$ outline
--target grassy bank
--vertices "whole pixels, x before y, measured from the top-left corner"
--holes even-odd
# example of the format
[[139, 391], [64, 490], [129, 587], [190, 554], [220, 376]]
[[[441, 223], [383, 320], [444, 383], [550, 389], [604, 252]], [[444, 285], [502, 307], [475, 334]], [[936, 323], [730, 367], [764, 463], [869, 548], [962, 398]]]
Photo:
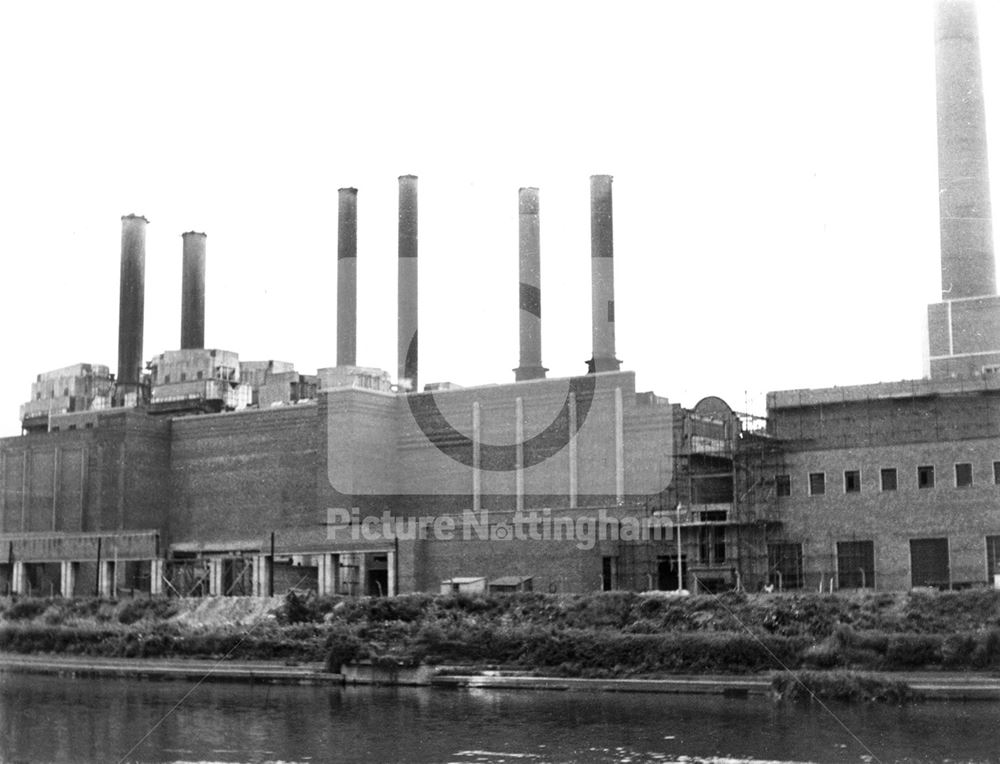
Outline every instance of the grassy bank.
[[794, 701], [828, 700], [878, 702], [901, 704], [920, 700], [921, 696], [906, 684], [881, 675], [875, 675], [846, 671], [803, 671], [799, 672], [784, 672], [775, 676], [772, 682], [772, 687], [778, 699]]
[[538, 594], [479, 596], [408, 595], [390, 599], [296, 598], [266, 602], [239, 599], [114, 601], [43, 599], [0, 600], [0, 650], [121, 657], [228, 657], [252, 660], [326, 661], [334, 671], [345, 661], [365, 659], [411, 665], [422, 663], [490, 664], [552, 675], [602, 677], [654, 676], [675, 673], [749, 673], [786, 667], [811, 670], [990, 669], [1000, 667], [1000, 592], [977, 590], [960, 592], [853, 595], [735, 595], [677, 598], [619, 592], [562, 597]]

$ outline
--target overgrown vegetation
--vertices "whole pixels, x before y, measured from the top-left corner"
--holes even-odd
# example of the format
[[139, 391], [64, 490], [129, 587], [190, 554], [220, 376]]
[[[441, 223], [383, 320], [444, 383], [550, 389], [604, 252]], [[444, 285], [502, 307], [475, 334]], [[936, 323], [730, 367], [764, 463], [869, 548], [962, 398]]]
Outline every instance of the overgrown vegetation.
[[921, 695], [905, 683], [887, 677], [854, 672], [834, 671], [821, 672], [804, 671], [800, 672], [784, 672], [775, 676], [772, 682], [772, 688], [780, 700], [809, 701], [814, 699], [850, 701], [881, 702], [902, 704], [919, 700]]
[[272, 614], [244, 627], [200, 622], [192, 616], [193, 602], [170, 599], [99, 600], [30, 599], [0, 600], [0, 650], [136, 657], [220, 657], [325, 662], [332, 671], [357, 658], [411, 665], [420, 663], [487, 664], [564, 676], [654, 676], [675, 673], [745, 673], [779, 669], [878, 671], [910, 669], [983, 669], [1000, 667], [1000, 593], [987, 590], [957, 592], [837, 596], [813, 594], [700, 596], [684, 598], [616, 592], [561, 597], [534, 593], [485, 596], [412, 594], [393, 598], [350, 598], [289, 595]]

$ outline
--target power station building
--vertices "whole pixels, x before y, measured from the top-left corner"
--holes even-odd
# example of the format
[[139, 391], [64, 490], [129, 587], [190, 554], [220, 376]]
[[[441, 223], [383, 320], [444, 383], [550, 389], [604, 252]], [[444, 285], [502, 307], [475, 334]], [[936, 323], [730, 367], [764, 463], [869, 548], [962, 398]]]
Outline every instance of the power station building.
[[397, 375], [356, 364], [357, 191], [339, 190], [337, 365], [304, 375], [287, 362], [242, 360], [234, 351], [204, 348], [206, 235], [183, 234], [181, 346], [143, 362], [145, 217], [122, 218], [118, 369], [84, 363], [39, 375], [21, 412], [24, 435], [0, 440], [0, 590], [53, 594], [264, 594], [304, 588], [326, 593], [385, 595], [414, 591], [659, 589], [952, 587], [993, 582], [1000, 550], [1000, 301], [996, 289], [978, 41], [972, 3], [948, 0], [938, 6], [937, 59], [942, 301], [928, 307], [928, 369], [924, 380], [769, 393], [766, 419], [741, 415], [711, 395], [689, 410], [635, 386], [634, 373], [622, 370], [615, 349], [612, 178], [591, 177], [592, 354], [586, 375], [550, 380], [541, 355], [540, 213], [538, 189], [519, 190], [520, 358], [511, 383], [465, 388], [420, 384], [418, 332], [418, 218], [416, 177], [399, 177]]

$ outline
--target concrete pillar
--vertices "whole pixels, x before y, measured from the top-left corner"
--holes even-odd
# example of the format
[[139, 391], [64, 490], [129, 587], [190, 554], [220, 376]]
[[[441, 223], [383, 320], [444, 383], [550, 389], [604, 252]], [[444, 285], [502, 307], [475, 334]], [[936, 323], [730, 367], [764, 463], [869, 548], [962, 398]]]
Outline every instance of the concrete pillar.
[[397, 562], [397, 555], [395, 551], [389, 551], [387, 554], [387, 596], [395, 596], [398, 594], [397, 585], [396, 566]]
[[337, 296], [337, 366], [356, 366], [357, 280], [357, 188], [340, 188], [338, 192], [339, 198], [338, 221], [338, 267]]
[[578, 464], [577, 441], [577, 407], [575, 393], [570, 391], [568, 398], [569, 406], [570, 436], [568, 445], [569, 467], [569, 508], [576, 508], [578, 500]]
[[329, 560], [326, 554], [314, 555], [317, 572], [317, 595], [323, 596], [328, 593], [326, 589], [327, 579], [328, 574]]
[[98, 570], [98, 586], [100, 597], [108, 598], [112, 597], [114, 578], [116, 573], [115, 568], [115, 564], [113, 561], [103, 560], [99, 563]]
[[625, 488], [624, 445], [624, 420], [622, 388], [616, 386], [615, 391], [615, 471], [616, 501], [619, 506], [624, 503]]
[[519, 396], [515, 400], [515, 429], [516, 451], [516, 466], [515, 479], [516, 509], [522, 512], [524, 508], [524, 435], [524, 421], [523, 398]]
[[332, 569], [334, 564], [333, 555], [325, 553], [315, 556], [317, 567], [317, 595], [324, 596], [334, 594]]
[[223, 584], [224, 586], [223, 575], [223, 560], [219, 558], [214, 558], [209, 560], [209, 594], [212, 596], [222, 596], [224, 593]]
[[591, 237], [592, 249], [591, 258], [592, 280], [592, 336], [593, 356], [589, 364], [591, 373], [619, 370], [621, 362], [616, 358], [613, 251], [612, 194], [612, 176], [596, 175], [591, 177]]
[[321, 595], [333, 595], [338, 593], [339, 563], [339, 555], [335, 554], [326, 553], [317, 556], [318, 568], [318, 593]]
[[356, 589], [353, 593], [359, 596], [364, 596], [368, 594], [367, 581], [367, 553], [360, 552], [355, 555], [357, 563], [357, 579], [358, 583]]
[[967, 0], [946, 0], [937, 4], [936, 57], [937, 109], [942, 288], [943, 300], [996, 294], [995, 271], [985, 113], [975, 4]]
[[13, 564], [11, 586], [12, 593], [21, 594], [25, 593], [27, 583], [27, 579], [25, 567], [25, 563], [21, 561], [15, 561]]
[[472, 454], [473, 506], [473, 511], [478, 513], [481, 509], [481, 502], [482, 490], [481, 486], [482, 478], [480, 467], [481, 467], [481, 411], [479, 402], [475, 400], [473, 404], [472, 419]]
[[163, 559], [154, 559], [150, 561], [150, 595], [162, 595], [164, 591], [164, 581], [163, 583], [165, 563]]
[[183, 244], [182, 297], [181, 328], [181, 349], [203, 349], [205, 343], [204, 336], [205, 314], [205, 282], [206, 234], [192, 231], [182, 234]]
[[255, 556], [253, 573], [254, 589], [255, 596], [265, 597], [270, 595], [268, 588], [271, 561], [269, 556], [265, 554], [260, 554]]
[[145, 229], [148, 222], [143, 216], [128, 215], [122, 217], [122, 235], [120, 281], [118, 371], [116, 379], [117, 384], [115, 398], [119, 406], [124, 402], [127, 393], [137, 393], [143, 365], [144, 290], [145, 270]]
[[410, 175], [399, 176], [398, 239], [398, 328], [397, 351], [397, 382], [401, 392], [419, 391], [418, 376], [418, 231], [417, 177]]
[[52, 480], [51, 529], [55, 533], [58, 529], [58, 514], [59, 492], [60, 463], [61, 461], [61, 449], [57, 447], [54, 449], [53, 460]]
[[62, 561], [60, 564], [60, 596], [69, 598], [75, 596], [75, 586], [78, 563], [70, 561]]
[[520, 188], [519, 193], [519, 342], [520, 349], [519, 367], [514, 369], [516, 381], [545, 378], [547, 369], [542, 366], [541, 353], [540, 249], [538, 188]]

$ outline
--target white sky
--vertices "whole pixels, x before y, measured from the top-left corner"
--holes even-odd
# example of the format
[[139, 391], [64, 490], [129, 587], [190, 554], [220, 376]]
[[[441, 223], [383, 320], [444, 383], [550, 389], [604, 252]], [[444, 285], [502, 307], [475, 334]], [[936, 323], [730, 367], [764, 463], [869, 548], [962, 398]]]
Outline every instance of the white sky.
[[[169, 3], [5, 3], [0, 6], [0, 354], [0, 435], [19, 433], [18, 410], [36, 373], [83, 361], [116, 367], [121, 214], [148, 217], [145, 358], [179, 346], [181, 232], [208, 232], [206, 345], [238, 351], [242, 360], [288, 359], [304, 374], [335, 363], [337, 187], [359, 188], [359, 363], [395, 371], [396, 209], [398, 174], [420, 175], [421, 381], [510, 382], [517, 364], [517, 188], [532, 184], [541, 188], [543, 359], [553, 377], [582, 373], [590, 353], [589, 174], [614, 174], [617, 347], [625, 368], [637, 371], [637, 384], [690, 407], [705, 395], [721, 395], [735, 408], [762, 411], [765, 391], [921, 377], [924, 310], [939, 297], [933, 14], [930, 0], [821, 0], [609, 3], [599, 2]], [[1000, 64], [990, 52], [1000, 45], [1000, 9], [980, 4], [987, 110], [1000, 108]], [[1000, 146], [1000, 119], [992, 119], [991, 146]]]

